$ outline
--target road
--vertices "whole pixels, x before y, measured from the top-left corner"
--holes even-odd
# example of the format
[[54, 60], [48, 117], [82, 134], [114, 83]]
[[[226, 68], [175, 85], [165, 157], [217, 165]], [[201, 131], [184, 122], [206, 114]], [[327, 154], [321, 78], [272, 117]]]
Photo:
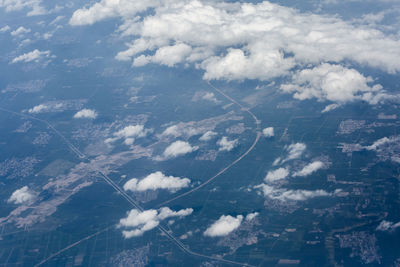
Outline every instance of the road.
[[215, 175], [199, 185], [188, 191], [174, 197], [157, 205], [158, 208], [190, 194], [200, 189], [210, 183], [221, 175], [227, 171], [245, 157], [252, 151], [258, 142], [261, 136], [260, 127], [260, 120], [247, 108], [213, 85], [209, 82], [207, 82], [208, 85], [220, 94], [226, 98], [230, 101], [238, 106], [244, 111], [248, 113], [254, 120], [256, 125], [256, 133], [257, 131], [256, 137], [249, 149], [242, 154], [237, 159], [221, 170]]
[[[165, 204], [184, 196], [188, 195], [207, 185], [229, 169], [246, 156], [252, 151], [259, 140], [261, 136], [261, 132], [259, 130], [259, 126], [260, 122], [254, 114], [249, 110], [217, 88], [209, 83], [208, 84], [222, 95], [235, 104], [254, 118], [256, 124], [257, 134], [253, 143], [249, 149], [238, 158], [215, 175], [200, 185], [185, 193], [165, 202]], [[253, 266], [248, 264], [228, 260], [221, 258], [206, 255], [192, 251], [188, 246], [184, 244], [168, 231], [160, 223], [157, 227], [163, 234], [180, 248], [186, 254], [231, 265], [246, 266]], [[83, 161], [88, 162], [87, 156], [71, 143], [66, 137], [47, 121], [30, 115], [21, 113], [6, 109], [0, 107], [0, 110], [9, 113], [22, 117], [28, 118], [42, 123], [46, 125], [64, 141], [72, 152], [80, 159]], [[106, 183], [108, 184], [132, 205], [136, 209], [140, 211], [144, 210], [141, 206], [101, 170], [96, 170]], [[108, 227], [73, 243], [54, 253], [44, 259], [34, 266], [40, 266], [69, 249], [101, 233], [110, 228]]]

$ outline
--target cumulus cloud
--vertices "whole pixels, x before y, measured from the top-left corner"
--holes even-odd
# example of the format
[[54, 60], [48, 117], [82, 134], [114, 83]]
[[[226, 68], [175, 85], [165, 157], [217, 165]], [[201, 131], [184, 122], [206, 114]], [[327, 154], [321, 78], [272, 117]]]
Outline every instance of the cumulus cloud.
[[321, 112], [321, 113], [325, 113], [333, 110], [339, 107], [340, 107], [340, 105], [335, 103], [334, 104], [330, 104], [325, 107]]
[[188, 56], [191, 51], [191, 47], [183, 43], [179, 43], [172, 46], [167, 46], [159, 48], [153, 56], [145, 56], [143, 55], [135, 59], [132, 65], [138, 67], [143, 66], [149, 63], [157, 63], [162, 65], [166, 65], [170, 67], [174, 66], [176, 64], [181, 62]]
[[255, 213], [250, 213], [246, 215], [245, 220], [247, 221], [251, 221], [260, 214], [257, 212], [253, 212]]
[[82, 118], [95, 119], [97, 116], [98, 115], [96, 111], [95, 110], [87, 109], [83, 109], [79, 111], [72, 117], [77, 118]]
[[25, 34], [31, 32], [31, 29], [27, 29], [22, 26], [20, 26], [20, 27], [10, 33], [13, 36], [20, 36]]
[[136, 209], [129, 211], [126, 218], [122, 218], [119, 223], [119, 227], [126, 229], [122, 231], [125, 238], [130, 238], [143, 235], [144, 232], [149, 231], [153, 229], [159, 225], [161, 221], [168, 218], [175, 217], [181, 218], [190, 215], [194, 210], [190, 208], [177, 211], [173, 211], [167, 207], [164, 207], [158, 210], [152, 209], [148, 210], [140, 211]]
[[320, 169], [324, 168], [324, 163], [320, 161], [315, 161], [305, 166], [299, 171], [294, 173], [293, 176], [307, 176], [319, 170]]
[[272, 186], [266, 184], [262, 184], [255, 187], [256, 188], [260, 188], [262, 191], [265, 197], [282, 201], [303, 201], [307, 200], [311, 198], [328, 196], [332, 196], [333, 194], [321, 189], [317, 190], [290, 190], [282, 188], [276, 188]]
[[306, 149], [306, 145], [303, 143], [297, 143], [286, 146], [285, 145], [285, 150], [286, 150], [288, 154], [285, 159], [278, 158], [275, 160], [273, 164], [274, 166], [280, 164], [284, 163], [291, 160], [299, 158], [304, 152]]
[[188, 142], [179, 140], [174, 142], [166, 148], [163, 154], [165, 158], [172, 158], [187, 154], [197, 150], [198, 148], [198, 146], [191, 146]]
[[124, 143], [127, 145], [132, 145], [135, 139], [136, 138], [145, 137], [148, 133], [150, 131], [149, 129], [145, 129], [144, 125], [129, 125], [114, 133], [113, 134], [114, 137], [105, 139], [105, 143], [111, 143], [116, 141], [120, 139], [124, 139]]
[[28, 187], [29, 186], [25, 186], [13, 192], [12, 194], [8, 200], [9, 203], [20, 204], [22, 204], [30, 202], [34, 200], [36, 196]]
[[[183, 1], [169, 0], [165, 1], [155, 0], [136, 1], [120, 0], [102, 0], [87, 7], [76, 10], [70, 20], [70, 25], [89, 25], [107, 18], [118, 17], [123, 20], [117, 32], [124, 36], [132, 36], [133, 40], [127, 50], [119, 53], [117, 59], [133, 61], [135, 65], [154, 63], [172, 66], [178, 63], [187, 63], [204, 70], [204, 79], [216, 79], [233, 80], [254, 79], [265, 80], [290, 74], [295, 69], [311, 65], [320, 66], [324, 63], [338, 64], [345, 61], [381, 69], [390, 73], [400, 71], [400, 41], [396, 35], [386, 34], [367, 24], [361, 25], [352, 21], [345, 21], [337, 17], [326, 15], [313, 15], [265, 1], [260, 3], [236, 3], [212, 1]], [[334, 65], [330, 65], [328, 73], [320, 75], [319, 81], [329, 80], [340, 72], [344, 78], [343, 84], [347, 83], [358, 88], [352, 95], [336, 81], [335, 85], [353, 99], [365, 98], [372, 104], [374, 95], [365, 95], [363, 90], [371, 91], [379, 87], [367, 85], [372, 81], [353, 70], [344, 68], [339, 71]], [[328, 86], [305, 93], [302, 83], [298, 89], [290, 89], [300, 98], [332, 99], [343, 102], [345, 98], [331, 92]], [[294, 84], [307, 74], [300, 71], [293, 78]], [[355, 83], [349, 80], [350, 76], [355, 79]], [[322, 71], [317, 69], [312, 72]]]
[[398, 141], [399, 139], [398, 137], [394, 137], [388, 138], [389, 137], [384, 137], [380, 139], [379, 139], [376, 141], [371, 145], [370, 146], [366, 146], [365, 149], [370, 150], [377, 150], [378, 148], [387, 144], [393, 143]]
[[289, 174], [289, 170], [286, 168], [280, 168], [273, 171], [269, 171], [266, 176], [264, 180], [267, 182], [274, 182], [278, 180], [285, 179]]
[[270, 138], [268, 137], [273, 137], [274, 135], [274, 128], [272, 127], [268, 127], [264, 129], [263, 128], [263, 132], [262, 130], [264, 137]]
[[125, 183], [124, 187], [123, 187], [125, 191], [143, 191], [150, 190], [165, 189], [171, 192], [174, 192], [183, 188], [188, 187], [190, 183], [190, 179], [164, 175], [162, 172], [159, 171], [152, 173], [140, 180], [134, 178]]
[[228, 138], [224, 136], [219, 141], [218, 139], [217, 144], [219, 147], [219, 151], [230, 151], [237, 146], [238, 142], [238, 139], [230, 140], [228, 140]]
[[199, 139], [201, 141], [208, 141], [212, 139], [213, 137], [217, 135], [217, 133], [212, 131], [208, 131], [202, 135]]
[[31, 10], [26, 14], [29, 16], [42, 15], [47, 13], [46, 9], [42, 6], [42, 0], [1, 0], [0, 3], [0, 7], [4, 7], [6, 11], [6, 12], [17, 11], [27, 8]]
[[205, 236], [214, 237], [225, 236], [229, 234], [238, 228], [241, 224], [243, 220], [243, 216], [239, 215], [235, 217], [233, 217], [229, 215], [222, 215], [219, 219], [209, 226], [204, 233]]
[[400, 222], [396, 223], [391, 222], [389, 221], [384, 220], [383, 219], [376, 229], [378, 231], [387, 231], [391, 232], [395, 230], [396, 228], [400, 227]]
[[43, 104], [38, 104], [40, 105], [34, 106], [34, 107], [29, 109], [28, 112], [31, 113], [40, 113], [49, 109], [49, 107], [48, 106]]
[[371, 77], [366, 77], [354, 69], [349, 69], [339, 65], [333, 65], [325, 63], [314, 68], [301, 70], [294, 74], [291, 83], [281, 85], [281, 90], [288, 93], [293, 93], [294, 98], [301, 100], [316, 98], [320, 101], [326, 101], [326, 100], [342, 104], [356, 100], [365, 100], [371, 104], [375, 104], [385, 97], [384, 93], [381, 85], [377, 85], [369, 86], [368, 84], [374, 81]]
[[9, 31], [11, 29], [10, 26], [6, 25], [7, 26], [3, 26], [1, 29], [0, 27], [0, 33], [3, 33]]
[[51, 55], [50, 51], [40, 51], [37, 49], [36, 49], [32, 51], [21, 55], [15, 58], [11, 61], [11, 63], [24, 62], [29, 62], [33, 61], [38, 62], [43, 58], [49, 58]]

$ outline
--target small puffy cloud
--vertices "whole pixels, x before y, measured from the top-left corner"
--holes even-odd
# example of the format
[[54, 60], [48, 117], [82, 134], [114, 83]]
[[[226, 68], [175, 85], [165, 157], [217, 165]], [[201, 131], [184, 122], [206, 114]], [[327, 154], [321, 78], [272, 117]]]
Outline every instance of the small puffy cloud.
[[210, 92], [206, 92], [202, 97], [203, 100], [212, 101], [210, 102], [218, 103], [218, 101], [215, 96], [214, 93]]
[[126, 218], [122, 218], [118, 226], [125, 229], [122, 232], [125, 238], [130, 238], [143, 235], [144, 232], [149, 231], [153, 229], [158, 226], [161, 221], [168, 218], [175, 217], [181, 218], [190, 215], [194, 210], [190, 208], [177, 211], [173, 211], [167, 207], [164, 207], [158, 210], [152, 209], [148, 210], [140, 211], [136, 209], [129, 211]]
[[340, 105], [335, 103], [334, 104], [330, 104], [325, 107], [321, 112], [321, 113], [325, 113], [333, 110], [339, 107], [340, 107]]
[[69, 22], [72, 26], [85, 25], [90, 25], [96, 22], [106, 19], [119, 16], [134, 16], [136, 13], [144, 11], [148, 8], [156, 5], [160, 2], [156, 0], [144, 0], [140, 1], [122, 0], [102, 0], [99, 2], [94, 4], [88, 8], [83, 8], [75, 11], [72, 16]]
[[266, 176], [264, 180], [267, 182], [274, 182], [278, 180], [285, 179], [289, 174], [289, 170], [286, 168], [280, 168], [273, 171], [269, 171]]
[[311, 198], [328, 196], [332, 196], [333, 194], [320, 189], [318, 190], [291, 190], [280, 188], [276, 188], [272, 186], [266, 184], [262, 184], [255, 187], [256, 188], [261, 188], [262, 191], [265, 197], [278, 200], [285, 202], [286, 201], [303, 201], [307, 200]]
[[213, 137], [217, 135], [217, 133], [212, 131], [208, 131], [204, 133], [199, 139], [201, 141], [208, 141], [212, 139]]
[[303, 143], [294, 143], [296, 144], [292, 144], [287, 147], [286, 148], [287, 152], [288, 150], [288, 155], [284, 162], [295, 159], [299, 158], [304, 152], [306, 149], [306, 145]]
[[238, 142], [238, 139], [230, 140], [228, 140], [228, 138], [224, 136], [218, 142], [217, 140], [217, 144], [219, 147], [219, 151], [230, 151], [237, 146]]
[[136, 137], [142, 137], [146, 136], [147, 133], [144, 127], [144, 125], [131, 125], [127, 126], [115, 133], [114, 132], [114, 136], [121, 138]]
[[28, 187], [29, 186], [25, 186], [13, 192], [9, 199], [8, 200], [9, 203], [20, 204], [26, 203], [30, 202], [34, 200], [36, 196]]
[[49, 109], [49, 107], [48, 106], [43, 104], [38, 104], [40, 105], [35, 106], [27, 111], [30, 113], [40, 113]]
[[1, 29], [0, 27], [0, 33], [3, 33], [9, 31], [11, 29], [10, 26], [6, 25], [7, 26], [3, 26]]
[[245, 220], [247, 221], [251, 221], [260, 214], [257, 212], [253, 212], [255, 213], [250, 213], [246, 215]]
[[127, 145], [132, 145], [135, 139], [135, 138], [144, 137], [147, 135], [150, 130], [149, 129], [145, 129], [144, 125], [129, 125], [114, 133], [113, 134], [114, 137], [105, 139], [105, 143], [111, 143], [116, 141], [120, 139], [124, 139], [124, 143]]
[[183, 43], [179, 43], [172, 46], [167, 46], [159, 48], [153, 56], [143, 56], [145, 55], [140, 56], [134, 60], [133, 65], [137, 67], [146, 65], [151, 62], [160, 64], [161, 65], [166, 65], [170, 67], [181, 62], [188, 56], [191, 51], [191, 47]]
[[376, 150], [381, 146], [398, 141], [398, 138], [391, 138], [385, 137], [380, 139], [379, 139], [372, 144], [372, 145], [365, 147], [368, 150]]
[[31, 10], [26, 14], [29, 16], [42, 15], [47, 13], [46, 9], [40, 4], [42, 4], [42, 0], [3, 0], [1, 1], [0, 2], [0, 7], [4, 7], [6, 11], [6, 12], [17, 11], [21, 10], [25, 8], [29, 8]]
[[20, 36], [25, 34], [31, 32], [31, 29], [28, 29], [22, 26], [20, 26], [20, 27], [10, 33], [13, 36]]
[[214, 237], [225, 236], [229, 234], [240, 226], [243, 220], [243, 216], [239, 215], [235, 217], [233, 217], [229, 215], [222, 215], [218, 220], [208, 227], [204, 233], [205, 236]]
[[171, 192], [174, 192], [182, 188], [188, 187], [190, 183], [190, 179], [186, 178], [182, 178], [171, 176], [165, 176], [162, 172], [159, 171], [152, 173], [140, 180], [134, 178], [125, 183], [124, 187], [123, 187], [125, 191], [143, 191], [150, 190], [165, 189]]
[[324, 168], [324, 163], [320, 161], [315, 161], [305, 166], [299, 171], [294, 173], [293, 176], [307, 176], [319, 170], [320, 169]]
[[376, 104], [384, 96], [381, 85], [377, 85], [369, 86], [368, 84], [374, 81], [371, 77], [365, 77], [355, 69], [349, 69], [339, 65], [333, 65], [325, 63], [312, 69], [305, 69], [300, 71], [293, 75], [291, 83], [281, 85], [281, 90], [288, 93], [294, 93], [293, 97], [300, 100], [310, 99], [315, 98], [320, 101], [326, 101], [326, 100], [339, 103], [344, 103], [351, 102], [355, 100], [364, 100], [372, 104]]
[[272, 127], [268, 127], [264, 129], [263, 130], [262, 132], [265, 138], [266, 136], [267, 138], [275, 136], [274, 135], [274, 128]]
[[21, 55], [15, 58], [11, 61], [11, 63], [24, 62], [29, 62], [33, 61], [38, 62], [40, 59], [45, 58], [49, 58], [51, 55], [50, 51], [40, 51], [37, 49], [36, 49], [32, 51]]
[[166, 148], [163, 154], [165, 158], [172, 158], [187, 154], [197, 150], [198, 148], [198, 146], [191, 146], [188, 142], [179, 140], [174, 142]]
[[388, 221], [384, 220], [377, 226], [376, 230], [379, 231], [387, 231], [391, 232], [395, 230], [396, 228], [400, 227], [400, 222], [396, 223], [395, 223]]
[[77, 118], [82, 118], [95, 119], [97, 116], [98, 115], [96, 111], [95, 110], [87, 109], [83, 109], [79, 111], [72, 117]]

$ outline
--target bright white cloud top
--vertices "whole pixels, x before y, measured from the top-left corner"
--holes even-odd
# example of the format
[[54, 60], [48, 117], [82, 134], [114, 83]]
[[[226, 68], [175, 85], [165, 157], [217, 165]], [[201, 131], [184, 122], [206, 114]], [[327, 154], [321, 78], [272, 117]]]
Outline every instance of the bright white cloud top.
[[290, 190], [282, 188], [276, 188], [272, 186], [266, 184], [263, 184], [256, 186], [256, 188], [260, 188], [265, 197], [278, 200], [285, 202], [286, 201], [304, 201], [312, 198], [319, 197], [323, 197], [332, 196], [337, 192], [333, 193], [330, 193], [324, 190], [319, 189], [317, 190]]
[[9, 203], [20, 204], [28, 203], [34, 200], [36, 196], [28, 187], [29, 186], [25, 186], [21, 188], [14, 191], [8, 200]]
[[266, 127], [268, 128], [264, 128], [262, 132], [264, 136], [265, 137], [267, 138], [275, 136], [274, 135], [274, 128], [272, 127]]
[[11, 61], [11, 63], [25, 62], [25, 63], [34, 61], [37, 62], [43, 58], [49, 58], [51, 55], [50, 51], [41, 51], [37, 49], [36, 49], [32, 51], [18, 56]]
[[11, 35], [15, 37], [16, 36], [20, 36], [25, 34], [31, 32], [31, 29], [28, 29], [22, 26], [20, 26], [20, 27], [10, 33]]
[[204, 233], [205, 236], [214, 237], [226, 236], [238, 228], [241, 224], [243, 220], [243, 216], [239, 215], [235, 217], [233, 217], [229, 215], [222, 215], [219, 219], [209, 226]]
[[353, 69], [341, 66], [340, 62], [347, 62], [379, 69], [391, 73], [400, 71], [400, 41], [397, 35], [389, 35], [368, 24], [363, 25], [354, 21], [346, 21], [334, 16], [305, 14], [295, 9], [274, 4], [267, 1], [255, 4], [247, 3], [233, 3], [214, 1], [169, 0], [165, 1], [157, 0], [136, 1], [120, 0], [102, 0], [87, 7], [76, 10], [70, 20], [71, 25], [89, 25], [105, 19], [118, 17], [123, 19], [118, 31], [122, 36], [133, 39], [126, 51], [119, 52], [116, 58], [120, 60], [132, 60], [134, 67], [152, 63], [170, 66], [181, 64], [193, 65], [204, 71], [204, 79], [238, 80], [253, 79], [264, 81], [283, 76], [293, 76], [291, 82], [282, 86], [282, 90], [293, 94], [297, 99], [314, 99], [344, 103], [361, 99], [373, 104], [378, 102], [385, 95], [380, 85], [373, 85], [372, 79]]
[[162, 172], [159, 171], [152, 173], [140, 180], [134, 178], [125, 183], [124, 187], [123, 187], [125, 191], [141, 191], [154, 190], [163, 189], [167, 190], [171, 192], [176, 192], [176, 191], [189, 186], [190, 182], [190, 179], [164, 175]]
[[187, 154], [197, 150], [198, 148], [198, 146], [192, 146], [187, 142], [178, 140], [169, 145], [165, 150], [163, 154], [165, 158], [173, 158]]
[[266, 176], [264, 180], [267, 182], [273, 182], [284, 179], [289, 175], [289, 170], [286, 168], [279, 168], [273, 171], [269, 171]]
[[127, 217], [120, 220], [119, 227], [126, 229], [122, 231], [124, 238], [130, 238], [143, 235], [146, 231], [150, 231], [158, 226], [162, 220], [173, 217], [181, 218], [192, 214], [193, 209], [189, 208], [177, 211], [173, 211], [167, 207], [164, 207], [158, 210], [153, 209], [141, 211], [134, 209], [128, 212]]
[[217, 134], [217, 133], [212, 131], [208, 131], [202, 135], [199, 139], [201, 141], [208, 141], [215, 137]]
[[49, 109], [49, 107], [43, 104], [38, 104], [40, 105], [35, 106], [27, 111], [30, 113], [40, 113]]
[[79, 111], [72, 117], [79, 119], [77, 118], [82, 118], [95, 119], [97, 116], [98, 115], [96, 111], [91, 109], [83, 109]]
[[136, 125], [129, 125], [118, 131], [114, 133], [113, 134], [114, 137], [108, 138], [105, 140], [105, 143], [111, 143], [116, 141], [120, 139], [124, 139], [124, 143], [127, 145], [132, 145], [135, 139], [136, 138], [145, 137], [151, 130], [145, 128], [144, 125], [138, 125], [140, 124]]
[[292, 79], [292, 83], [280, 85], [282, 90], [289, 93], [293, 93], [294, 98], [302, 100], [314, 98], [320, 101], [328, 100], [333, 102], [344, 103], [356, 100], [363, 100], [373, 105], [388, 96], [382, 91], [382, 85], [375, 85], [371, 86], [368, 84], [373, 82], [372, 77], [365, 77], [355, 69], [349, 69], [339, 65], [323, 64], [312, 69], [305, 69], [300, 71], [293, 75]]
[[218, 139], [217, 144], [219, 147], [219, 151], [230, 151], [238, 145], [238, 139], [230, 140], [228, 140], [228, 138], [224, 136], [219, 141]]
[[315, 161], [305, 166], [299, 171], [293, 174], [293, 176], [307, 176], [321, 169], [325, 166], [323, 162], [319, 161]]
[[26, 14], [29, 16], [42, 15], [47, 13], [46, 9], [42, 6], [42, 0], [1, 0], [0, 3], [0, 7], [4, 7], [6, 11], [6, 12], [17, 11], [27, 8], [31, 10]]

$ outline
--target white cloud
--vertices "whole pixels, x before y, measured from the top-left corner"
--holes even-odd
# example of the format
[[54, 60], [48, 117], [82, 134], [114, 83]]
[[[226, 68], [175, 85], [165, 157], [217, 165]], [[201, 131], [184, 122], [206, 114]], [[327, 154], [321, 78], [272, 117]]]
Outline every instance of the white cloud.
[[330, 104], [325, 107], [321, 112], [321, 113], [325, 113], [333, 110], [341, 106], [335, 103], [334, 104]]
[[296, 144], [292, 144], [287, 147], [286, 148], [287, 152], [288, 150], [288, 155], [285, 160], [282, 161], [284, 162], [295, 159], [299, 158], [304, 152], [306, 149], [306, 145], [303, 143], [294, 143]]
[[214, 93], [210, 92], [205, 92], [202, 96], [201, 98], [204, 100], [211, 101], [211, 102], [218, 103], [218, 101], [215, 96]]
[[278, 180], [285, 179], [289, 174], [289, 170], [286, 168], [280, 168], [273, 171], [269, 171], [266, 176], [264, 180], [267, 182], [274, 182]]
[[332, 196], [333, 194], [320, 189], [318, 190], [291, 190], [280, 188], [276, 188], [272, 186], [264, 184], [262, 184], [255, 187], [256, 188], [261, 188], [262, 191], [265, 197], [282, 201], [304, 201], [311, 198], [328, 196]]
[[217, 133], [212, 131], [208, 131], [202, 135], [199, 139], [201, 141], [208, 141], [212, 139], [213, 137], [217, 135]]
[[238, 139], [230, 140], [228, 140], [228, 138], [224, 136], [219, 141], [218, 139], [217, 144], [219, 147], [219, 151], [230, 151], [237, 146], [238, 142]]
[[30, 113], [40, 113], [49, 109], [49, 107], [48, 106], [43, 104], [38, 104], [40, 105], [35, 106], [27, 111]]
[[268, 127], [264, 129], [263, 130], [263, 135], [268, 138], [271, 137], [275, 136], [274, 135], [274, 128], [272, 127]]
[[367, 146], [366, 145], [365, 149], [370, 150], [377, 150], [379, 147], [389, 143], [397, 142], [399, 138], [392, 138], [384, 137], [380, 139], [379, 139], [372, 144], [373, 145]]
[[46, 9], [40, 4], [42, 4], [42, 0], [0, 0], [0, 7], [4, 7], [6, 11], [6, 12], [17, 11], [21, 10], [25, 8], [29, 8], [31, 10], [26, 14], [29, 16], [42, 15], [47, 13]]
[[383, 219], [376, 229], [378, 231], [387, 231], [391, 232], [395, 230], [396, 228], [400, 227], [400, 222], [396, 223], [391, 222], [389, 221], [384, 220]]
[[174, 142], [166, 148], [163, 154], [165, 158], [172, 158], [187, 154], [197, 150], [198, 148], [198, 146], [192, 146], [187, 142], [178, 140]]
[[[336, 16], [309, 14], [287, 7], [265, 1], [257, 4], [208, 1], [147, 0], [143, 1], [115, 0], [101, 0], [87, 8], [83, 8], [75, 11], [70, 21], [70, 25], [88, 25], [107, 18], [118, 17], [122, 19], [122, 24], [118, 30], [121, 35], [134, 38], [127, 50], [119, 53], [116, 58], [123, 60], [133, 60], [134, 65], [142, 65], [150, 62], [172, 66], [178, 63], [187, 63], [204, 70], [204, 79], [216, 79], [233, 80], [254, 79], [265, 80], [290, 74], [293, 69], [306, 66], [324, 63], [338, 64], [345, 61], [376, 68], [392, 73], [400, 70], [400, 41], [396, 35], [386, 34], [367, 24], [351, 21], [345, 21]], [[349, 69], [344, 69], [345, 81], [353, 85], [346, 77], [352, 76], [359, 82], [355, 85], [366, 85], [370, 80], [363, 81], [362, 75]], [[345, 98], [322, 90], [315, 92], [307, 97], [327, 97], [343, 102]], [[363, 95], [372, 104], [371, 96]], [[298, 97], [305, 97], [304, 93], [298, 93]], [[169, 53], [170, 59], [165, 57]]]
[[28, 186], [25, 186], [13, 192], [9, 199], [8, 200], [9, 203], [20, 204], [27, 203], [33, 201], [35, 198], [36, 197], [34, 193], [29, 190]]
[[176, 64], [181, 62], [188, 56], [191, 51], [191, 47], [183, 43], [179, 43], [172, 46], [167, 46], [159, 48], [153, 56], [143, 56], [138, 58], [134, 60], [133, 65], [137, 67], [139, 66], [143, 66], [151, 62], [169, 66], [170, 68]]
[[75, 11], [72, 17], [69, 22], [72, 25], [89, 25], [102, 20], [110, 18], [119, 16], [128, 17], [132, 16], [133, 19], [136, 13], [144, 11], [150, 7], [156, 6], [161, 1], [153, 0], [143, 0], [139, 1], [121, 0], [102, 0], [88, 8], [83, 8]]
[[293, 176], [307, 176], [319, 170], [320, 169], [324, 168], [324, 163], [320, 161], [315, 161], [303, 167], [303, 169], [299, 171], [294, 173]]
[[377, 85], [369, 86], [368, 84], [374, 81], [371, 77], [365, 77], [356, 70], [354, 69], [349, 69], [339, 65], [333, 65], [325, 63], [312, 69], [304, 69], [299, 71], [293, 75], [291, 83], [281, 85], [281, 90], [288, 93], [293, 93], [294, 98], [302, 100], [315, 98], [321, 101], [326, 101], [326, 100], [343, 104], [344, 103], [351, 102], [355, 100], [365, 100], [371, 104], [375, 104], [385, 97], [384, 93], [381, 85]]
[[31, 29], [27, 29], [22, 26], [20, 26], [20, 27], [10, 33], [13, 36], [20, 36], [25, 34], [31, 32]]
[[250, 213], [246, 215], [245, 220], [247, 221], [251, 221], [260, 214], [257, 212], [253, 212], [255, 213]]
[[37, 62], [41, 59], [44, 58], [48, 58], [51, 56], [50, 51], [40, 51], [37, 49], [36, 49], [32, 51], [21, 55], [15, 58], [11, 61], [11, 63], [24, 62], [29, 62], [33, 61]]
[[220, 218], [207, 228], [203, 235], [211, 237], [225, 236], [227, 235], [238, 228], [241, 224], [243, 220], [243, 216], [239, 215], [235, 217], [233, 217], [229, 215], [222, 215]]
[[178, 190], [189, 186], [191, 180], [187, 178], [182, 178], [171, 176], [165, 176], [162, 172], [158, 171], [153, 173], [152, 173], [147, 176], [139, 181], [138, 179], [134, 178], [125, 183], [124, 188], [125, 191], [143, 191], [150, 190], [165, 189], [171, 192], [174, 192]]
[[168, 218], [173, 217], [177, 217], [181, 218], [190, 215], [194, 210], [190, 208], [180, 210], [176, 212], [171, 210], [167, 207], [163, 207], [162, 209], [156, 210], [153, 209], [141, 211], [134, 209], [128, 212], [127, 217], [120, 220], [119, 227], [126, 229], [122, 231], [125, 238], [129, 238], [143, 235], [144, 232], [151, 230], [158, 226], [161, 221]]
[[0, 33], [3, 33], [9, 31], [11, 29], [10, 26], [6, 25], [7, 26], [3, 26], [1, 29], [0, 27]]
[[144, 125], [129, 125], [114, 133], [113, 134], [114, 137], [105, 139], [105, 143], [111, 143], [116, 141], [120, 139], [124, 139], [124, 143], [127, 145], [132, 145], [135, 139], [135, 138], [144, 137], [152, 130], [146, 129], [145, 129]]
[[95, 110], [87, 109], [83, 109], [79, 111], [72, 117], [77, 118], [84, 118], [95, 119], [97, 116], [98, 115], [96, 111]]

